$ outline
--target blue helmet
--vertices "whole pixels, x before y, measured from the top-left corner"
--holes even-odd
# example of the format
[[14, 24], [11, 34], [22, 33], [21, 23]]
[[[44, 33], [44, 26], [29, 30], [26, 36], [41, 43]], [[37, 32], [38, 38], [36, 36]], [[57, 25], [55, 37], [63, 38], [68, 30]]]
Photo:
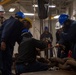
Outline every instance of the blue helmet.
[[22, 30], [22, 35], [20, 36], [29, 37], [33, 37], [31, 33], [28, 29], [26, 29], [26, 28]]
[[48, 30], [48, 28], [49, 27], [45, 26], [44, 30]]
[[25, 16], [20, 10], [19, 12], [16, 12], [15, 16], [16, 15], [22, 18], [25, 18]]
[[64, 23], [69, 17], [67, 14], [61, 14], [59, 17], [59, 22], [62, 26]]
[[27, 32], [29, 32], [29, 30], [25, 28], [25, 29], [22, 30], [22, 33]]

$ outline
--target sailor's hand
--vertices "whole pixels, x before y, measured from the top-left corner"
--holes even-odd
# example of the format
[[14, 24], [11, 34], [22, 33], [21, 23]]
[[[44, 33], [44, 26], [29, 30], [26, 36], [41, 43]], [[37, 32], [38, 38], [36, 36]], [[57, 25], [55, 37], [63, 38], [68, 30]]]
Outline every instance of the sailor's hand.
[[1, 49], [3, 52], [6, 48], [6, 43], [5, 42], [1, 42]]
[[59, 47], [60, 45], [58, 42], [55, 46], [55, 47]]

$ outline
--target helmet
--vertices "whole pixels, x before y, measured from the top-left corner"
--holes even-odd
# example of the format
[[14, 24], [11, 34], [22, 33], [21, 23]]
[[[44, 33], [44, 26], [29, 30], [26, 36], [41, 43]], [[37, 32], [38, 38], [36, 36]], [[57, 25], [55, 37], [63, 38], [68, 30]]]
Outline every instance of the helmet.
[[62, 26], [64, 23], [69, 17], [67, 14], [61, 14], [59, 17], [59, 22]]
[[48, 30], [48, 28], [49, 27], [45, 26], [44, 30]]
[[62, 28], [62, 25], [59, 24], [59, 22], [57, 22], [55, 28], [55, 29], [59, 29]]
[[20, 36], [27, 37], [32, 37], [32, 35], [30, 31], [29, 30], [25, 28], [25, 29], [22, 30], [22, 35]]
[[19, 16], [21, 18], [25, 18], [25, 14], [24, 16], [23, 12], [19, 11], [18, 13], [17, 11], [15, 15]]
[[29, 30], [27, 29], [23, 29], [22, 32], [29, 32]]
[[32, 20], [29, 18], [23, 18], [22, 21], [28, 21], [30, 24], [30, 28], [32, 28]]
[[4, 9], [2, 5], [0, 5], [0, 11], [3, 11], [4, 13]]

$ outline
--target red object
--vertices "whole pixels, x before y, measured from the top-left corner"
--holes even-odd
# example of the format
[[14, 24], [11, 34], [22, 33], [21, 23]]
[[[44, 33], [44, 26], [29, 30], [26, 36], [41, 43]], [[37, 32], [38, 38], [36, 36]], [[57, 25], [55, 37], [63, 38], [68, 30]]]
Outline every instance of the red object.
[[72, 52], [73, 51], [69, 50], [68, 55], [68, 57], [72, 57]]

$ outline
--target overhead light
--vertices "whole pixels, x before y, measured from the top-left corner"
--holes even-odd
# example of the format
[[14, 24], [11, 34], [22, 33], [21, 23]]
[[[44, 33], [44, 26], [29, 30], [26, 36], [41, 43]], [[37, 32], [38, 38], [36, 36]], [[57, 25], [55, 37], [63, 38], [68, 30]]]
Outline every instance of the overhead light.
[[38, 7], [38, 5], [36, 4], [34, 5], [32, 6], [34, 7]]
[[24, 13], [24, 15], [30, 16], [34, 16], [34, 14], [32, 13]]
[[55, 8], [57, 6], [54, 4], [54, 0], [52, 0], [51, 5], [49, 5], [49, 8]]
[[[55, 8], [57, 6], [55, 5], [49, 5], [49, 8]], [[36, 4], [34, 5], [32, 6], [34, 7], [38, 7], [38, 5]]]
[[11, 8], [10, 7], [9, 12], [14, 12], [15, 10], [15, 8]]
[[60, 15], [56, 15], [55, 17], [54, 15], [54, 19], [58, 19]]
[[55, 8], [57, 6], [55, 5], [49, 5], [49, 8]]
[[55, 17], [51, 16], [51, 20], [55, 19], [53, 18]]

